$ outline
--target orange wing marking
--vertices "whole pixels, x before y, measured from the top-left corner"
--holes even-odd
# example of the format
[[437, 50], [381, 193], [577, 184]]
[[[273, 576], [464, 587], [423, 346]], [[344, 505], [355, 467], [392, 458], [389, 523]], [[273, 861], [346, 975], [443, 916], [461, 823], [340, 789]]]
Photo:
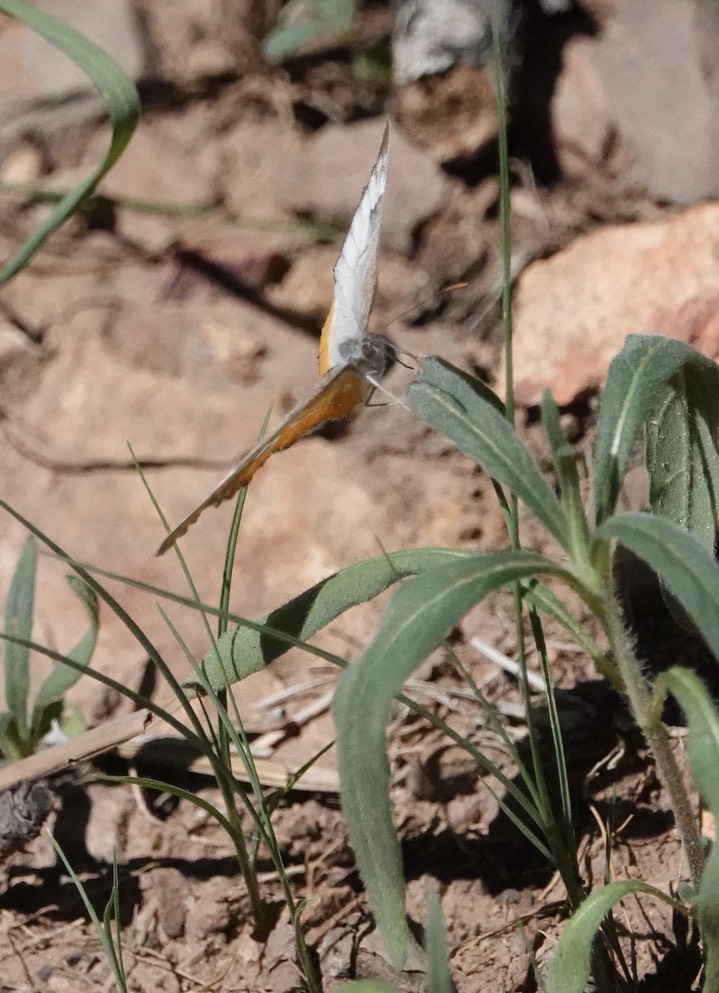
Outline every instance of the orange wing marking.
[[346, 366], [335, 374], [324, 378], [313, 395], [289, 413], [271, 434], [252, 449], [239, 464], [192, 513], [185, 518], [163, 541], [156, 554], [163, 555], [196, 522], [206, 508], [216, 506], [229, 499], [241, 488], [247, 486], [255, 474], [273, 454], [288, 448], [311, 431], [328, 421], [348, 417], [366, 398], [372, 388], [364, 377], [351, 366]]

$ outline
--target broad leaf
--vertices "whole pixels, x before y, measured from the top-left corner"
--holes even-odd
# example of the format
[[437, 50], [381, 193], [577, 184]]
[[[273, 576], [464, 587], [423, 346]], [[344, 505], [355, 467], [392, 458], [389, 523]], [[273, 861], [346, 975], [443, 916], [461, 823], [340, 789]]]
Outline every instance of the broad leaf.
[[[36, 543], [32, 537], [27, 537], [10, 584], [5, 611], [5, 632], [13, 638], [30, 640], [32, 633], [37, 555]], [[15, 720], [18, 733], [24, 737], [28, 729], [29, 651], [25, 645], [6, 642], [4, 661], [4, 682], [6, 703]]]
[[719, 371], [714, 363], [702, 362], [687, 365], [670, 380], [665, 389], [662, 402], [655, 417], [647, 424], [647, 465], [650, 481], [650, 503], [653, 511], [674, 521], [695, 535], [708, 551], [713, 555], [719, 491], [719, 461], [715, 440], [719, 423]]
[[596, 523], [601, 524], [614, 510], [629, 458], [642, 428], [658, 411], [665, 397], [665, 387], [669, 380], [685, 365], [709, 368], [713, 364], [682, 342], [655, 335], [634, 335], [627, 338], [621, 351], [611, 363], [601, 400], [594, 473]]
[[409, 676], [437, 645], [462, 615], [495, 588], [544, 572], [567, 577], [559, 566], [538, 555], [516, 550], [481, 556], [471, 556], [428, 571], [406, 582], [395, 595], [376, 635], [361, 657], [344, 671], [336, 690], [333, 707], [337, 736], [337, 750], [343, 807], [358, 865], [393, 964], [400, 966], [404, 960], [406, 937], [404, 887], [398, 841], [393, 827], [389, 801], [389, 767], [386, 753], [385, 730], [393, 699]]
[[[715, 705], [701, 681], [689, 670], [679, 667], [674, 667], [658, 677], [656, 691], [660, 695], [667, 689], [675, 695], [686, 716], [688, 725], [687, 756], [693, 779], [715, 823], [719, 823], [719, 778], [716, 773], [719, 768], [719, 716]], [[705, 990], [719, 989], [719, 846], [715, 843], [711, 848], [703, 871], [695, 903], [705, 949]]]
[[428, 896], [427, 905], [427, 921], [425, 931], [425, 938], [427, 954], [427, 978], [426, 985], [427, 993], [453, 993], [454, 987], [449, 966], [446, 936], [439, 895], [434, 889]]

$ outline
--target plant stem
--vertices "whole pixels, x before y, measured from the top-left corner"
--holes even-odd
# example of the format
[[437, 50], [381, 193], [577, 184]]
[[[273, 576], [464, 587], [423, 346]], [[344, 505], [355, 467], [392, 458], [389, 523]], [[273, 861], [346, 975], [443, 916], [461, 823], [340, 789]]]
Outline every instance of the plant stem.
[[645, 738], [654, 758], [659, 779], [669, 795], [677, 826], [686, 854], [692, 885], [697, 888], [701, 878], [704, 862], [704, 853], [699, 831], [683, 777], [675, 759], [665, 725], [653, 714], [651, 690], [642, 673], [621, 618], [621, 613], [617, 602], [613, 599], [603, 613], [602, 620], [617, 667], [624, 684], [624, 691], [634, 717]]

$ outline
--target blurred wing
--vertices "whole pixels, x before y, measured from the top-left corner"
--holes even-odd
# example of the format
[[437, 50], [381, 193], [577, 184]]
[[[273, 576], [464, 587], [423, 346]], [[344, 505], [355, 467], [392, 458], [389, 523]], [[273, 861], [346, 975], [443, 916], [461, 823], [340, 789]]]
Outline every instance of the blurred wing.
[[319, 353], [319, 366], [321, 376], [347, 359], [340, 354], [340, 347], [343, 343], [363, 337], [367, 332], [367, 325], [377, 285], [377, 259], [382, 206], [387, 176], [389, 141], [389, 124], [387, 124], [378, 156], [357, 208], [334, 270], [334, 298], [332, 307], [322, 331]]
[[323, 377], [313, 395], [290, 412], [269, 436], [259, 442], [198, 507], [193, 510], [163, 541], [156, 554], [163, 555], [195, 523], [206, 508], [218, 505], [233, 496], [241, 488], [248, 485], [254, 475], [273, 454], [288, 448], [305, 435], [327, 421], [347, 417], [367, 396], [371, 387], [364, 377], [351, 366], [346, 366], [334, 374]]

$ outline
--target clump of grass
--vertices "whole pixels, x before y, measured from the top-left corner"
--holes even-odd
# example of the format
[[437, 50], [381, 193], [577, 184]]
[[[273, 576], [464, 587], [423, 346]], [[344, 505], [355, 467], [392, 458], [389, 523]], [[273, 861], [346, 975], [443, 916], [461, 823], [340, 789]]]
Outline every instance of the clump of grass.
[[13, 638], [5, 644], [3, 666], [5, 699], [8, 710], [0, 714], [0, 750], [7, 761], [12, 761], [32, 755], [54, 725], [66, 736], [82, 731], [84, 724], [66, 705], [66, 695], [88, 667], [96, 645], [99, 624], [97, 596], [75, 576], [68, 577], [71, 587], [85, 607], [89, 618], [89, 630], [67, 656], [68, 664], [58, 663], [40, 687], [30, 707], [30, 652], [28, 645], [32, 637], [37, 559], [37, 545], [31, 535], [26, 541], [15, 570], [5, 606], [5, 632]]

